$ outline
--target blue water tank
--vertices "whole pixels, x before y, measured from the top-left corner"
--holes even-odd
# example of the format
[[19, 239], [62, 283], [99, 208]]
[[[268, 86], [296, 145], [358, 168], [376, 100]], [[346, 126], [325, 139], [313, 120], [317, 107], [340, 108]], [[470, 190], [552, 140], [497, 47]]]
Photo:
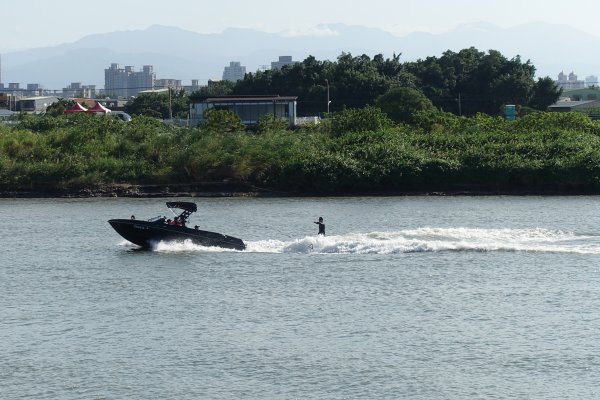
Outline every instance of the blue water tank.
[[505, 105], [505, 114], [506, 120], [511, 121], [515, 120], [516, 118], [516, 106], [514, 105]]

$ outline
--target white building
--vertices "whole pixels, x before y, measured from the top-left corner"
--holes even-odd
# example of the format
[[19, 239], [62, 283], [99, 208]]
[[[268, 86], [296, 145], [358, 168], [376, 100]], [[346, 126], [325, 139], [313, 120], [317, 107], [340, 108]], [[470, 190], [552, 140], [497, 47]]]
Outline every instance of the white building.
[[241, 62], [235, 62], [231, 61], [229, 66], [224, 67], [223, 78], [221, 79], [233, 82], [244, 79], [246, 72], [246, 66], [241, 66]]
[[69, 98], [75, 97], [92, 98], [96, 97], [96, 85], [83, 85], [79, 82], [72, 82], [70, 85], [62, 89], [63, 96]]
[[578, 80], [577, 76], [573, 71], [567, 76], [561, 71], [558, 76], [558, 80], [556, 81], [557, 85], [563, 89], [563, 90], [567, 90], [582, 89], [586, 87], [586, 83], [582, 80]]
[[109, 69], [105, 69], [105, 93], [125, 97], [136, 96], [140, 91], [154, 88], [154, 82], [157, 76], [153, 70], [153, 66], [149, 65], [143, 66], [142, 71], [136, 72], [133, 66], [127, 66], [123, 69], [116, 63], [112, 63]]
[[592, 75], [585, 77], [585, 81], [586, 87], [590, 87], [595, 86], [597, 87], [600, 86], [598, 82], [598, 77], [593, 75]]
[[156, 79], [155, 82], [154, 87], [157, 88], [170, 88], [176, 90], [181, 90], [183, 87], [182, 82], [181, 80], [173, 79]]
[[42, 113], [46, 111], [47, 107], [54, 103], [59, 101], [59, 98], [54, 96], [37, 96], [35, 97], [31, 97], [20, 99], [17, 106], [18, 111], [30, 113]]

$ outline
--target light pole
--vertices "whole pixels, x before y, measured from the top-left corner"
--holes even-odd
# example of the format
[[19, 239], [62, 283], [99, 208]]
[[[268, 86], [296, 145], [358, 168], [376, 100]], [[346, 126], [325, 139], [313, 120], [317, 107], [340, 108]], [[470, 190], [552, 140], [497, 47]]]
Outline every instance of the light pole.
[[329, 114], [330, 110], [330, 90], [329, 83], [328, 79], [325, 79], [325, 82], [327, 86], [327, 114]]
[[169, 104], [169, 118], [170, 122], [171, 122], [173, 118], [172, 109], [172, 104], [171, 89], [170, 82], [168, 85]]

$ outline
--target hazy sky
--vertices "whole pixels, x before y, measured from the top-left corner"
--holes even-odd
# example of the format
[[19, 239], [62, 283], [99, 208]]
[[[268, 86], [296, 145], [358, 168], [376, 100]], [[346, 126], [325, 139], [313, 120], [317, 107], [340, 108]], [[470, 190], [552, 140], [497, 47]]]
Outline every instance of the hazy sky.
[[503, 28], [529, 22], [541, 21], [569, 25], [600, 37], [600, 3], [596, 0], [421, 0], [371, 0], [358, 2], [354, 0], [209, 0], [130, 0], [68, 1], [28, 0], [2, 2], [0, 8], [1, 22], [0, 51], [40, 47], [75, 41], [89, 34], [110, 32], [118, 30], [133, 30], [144, 29], [153, 24], [175, 26], [201, 33], [217, 33], [228, 27], [244, 27], [270, 32], [286, 32], [290, 34], [304, 34], [312, 32], [317, 24], [340, 23], [378, 27], [399, 35], [419, 30], [436, 33], [449, 30], [462, 23], [471, 22], [491, 22]]

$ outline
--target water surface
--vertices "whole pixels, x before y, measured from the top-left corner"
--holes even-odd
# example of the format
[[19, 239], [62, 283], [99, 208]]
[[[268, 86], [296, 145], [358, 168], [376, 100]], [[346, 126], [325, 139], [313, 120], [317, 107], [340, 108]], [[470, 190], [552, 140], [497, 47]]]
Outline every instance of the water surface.
[[[302, 199], [193, 199], [200, 207], [191, 222], [205, 229], [240, 237], [249, 245], [245, 252], [209, 249], [189, 244], [160, 244], [152, 251], [141, 251], [118, 236], [106, 222], [110, 218], [169, 216], [163, 199], [0, 200], [2, 252], [0, 258], [0, 398], [7, 399], [290, 398], [348, 399], [353, 398], [463, 399], [468, 398], [597, 398], [600, 393], [600, 332], [600, 218], [598, 197], [413, 197]], [[329, 235], [317, 238], [315, 220], [323, 215]]]

